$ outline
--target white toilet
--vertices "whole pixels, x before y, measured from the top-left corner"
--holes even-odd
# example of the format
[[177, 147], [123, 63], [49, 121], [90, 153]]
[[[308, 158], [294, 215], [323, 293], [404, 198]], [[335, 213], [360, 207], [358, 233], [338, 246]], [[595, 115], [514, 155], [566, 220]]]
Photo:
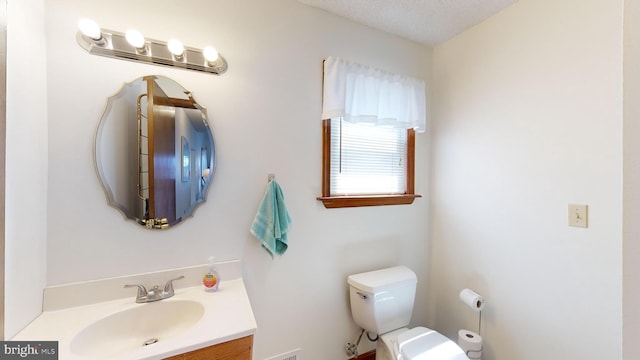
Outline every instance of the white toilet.
[[353, 319], [359, 326], [368, 332], [379, 336], [376, 351], [376, 360], [469, 360], [462, 349], [454, 342], [436, 331], [423, 327], [417, 327], [410, 329], [406, 327], [410, 322], [414, 303], [417, 279], [416, 274], [405, 265], [347, 276], [350, 289], [350, 302]]

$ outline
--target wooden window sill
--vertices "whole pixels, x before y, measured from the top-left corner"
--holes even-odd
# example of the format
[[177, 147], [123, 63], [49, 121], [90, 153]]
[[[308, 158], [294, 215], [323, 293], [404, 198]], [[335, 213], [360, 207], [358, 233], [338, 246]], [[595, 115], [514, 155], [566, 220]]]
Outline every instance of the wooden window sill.
[[396, 194], [392, 195], [373, 195], [351, 196], [342, 196], [318, 197], [317, 200], [322, 201], [326, 208], [340, 208], [349, 207], [372, 206], [395, 205], [405, 205], [412, 204], [415, 198], [423, 197], [421, 195], [413, 194]]

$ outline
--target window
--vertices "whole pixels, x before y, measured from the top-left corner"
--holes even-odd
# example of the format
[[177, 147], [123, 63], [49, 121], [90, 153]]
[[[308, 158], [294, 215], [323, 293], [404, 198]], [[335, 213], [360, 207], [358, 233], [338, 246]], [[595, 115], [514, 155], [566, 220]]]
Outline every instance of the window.
[[327, 208], [384, 205], [411, 204], [415, 198], [421, 195], [414, 195], [414, 171], [415, 131], [411, 129], [375, 126], [369, 124], [351, 123], [339, 118], [323, 121], [323, 194], [319, 198]]
[[423, 132], [426, 126], [425, 85], [423, 80], [400, 75], [333, 57], [324, 60], [323, 85], [323, 107], [322, 111], [323, 129], [322, 197], [318, 197], [327, 208], [384, 205], [409, 204], [418, 196], [414, 192], [415, 131]]

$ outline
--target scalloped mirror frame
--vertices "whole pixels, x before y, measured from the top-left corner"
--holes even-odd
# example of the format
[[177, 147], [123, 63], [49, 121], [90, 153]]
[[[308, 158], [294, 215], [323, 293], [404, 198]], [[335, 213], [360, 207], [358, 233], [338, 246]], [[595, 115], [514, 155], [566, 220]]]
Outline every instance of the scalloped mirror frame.
[[108, 98], [106, 106], [97, 128], [94, 151], [95, 166], [109, 205], [119, 210], [126, 218], [149, 229], [165, 229], [175, 226], [194, 214], [196, 207], [205, 202], [215, 167], [215, 153], [213, 137], [207, 118], [206, 109], [197, 103], [190, 92], [173, 80], [162, 76], [151, 75], [142, 77], [124, 85], [116, 94]]

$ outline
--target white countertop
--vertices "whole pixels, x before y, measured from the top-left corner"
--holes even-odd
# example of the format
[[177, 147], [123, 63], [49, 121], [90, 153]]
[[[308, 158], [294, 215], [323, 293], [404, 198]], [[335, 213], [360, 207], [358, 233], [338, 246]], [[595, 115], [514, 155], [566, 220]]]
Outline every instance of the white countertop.
[[[257, 327], [243, 281], [239, 278], [221, 282], [218, 292], [208, 292], [200, 285], [175, 290], [175, 295], [171, 298], [159, 301], [165, 302], [190, 300], [200, 302], [205, 308], [204, 314], [198, 322], [186, 331], [168, 339], [164, 339], [152, 345], [144, 346], [125, 354], [111, 355], [106, 358], [122, 360], [160, 359], [205, 347], [255, 334]], [[86, 327], [107, 316], [136, 307], [154, 305], [135, 303], [135, 295], [131, 297], [57, 310], [45, 311], [11, 340], [20, 341], [59, 341], [59, 358], [65, 360], [86, 360], [90, 358], [72, 353], [70, 344], [76, 334]], [[110, 341], [106, 337], [105, 342]]]

